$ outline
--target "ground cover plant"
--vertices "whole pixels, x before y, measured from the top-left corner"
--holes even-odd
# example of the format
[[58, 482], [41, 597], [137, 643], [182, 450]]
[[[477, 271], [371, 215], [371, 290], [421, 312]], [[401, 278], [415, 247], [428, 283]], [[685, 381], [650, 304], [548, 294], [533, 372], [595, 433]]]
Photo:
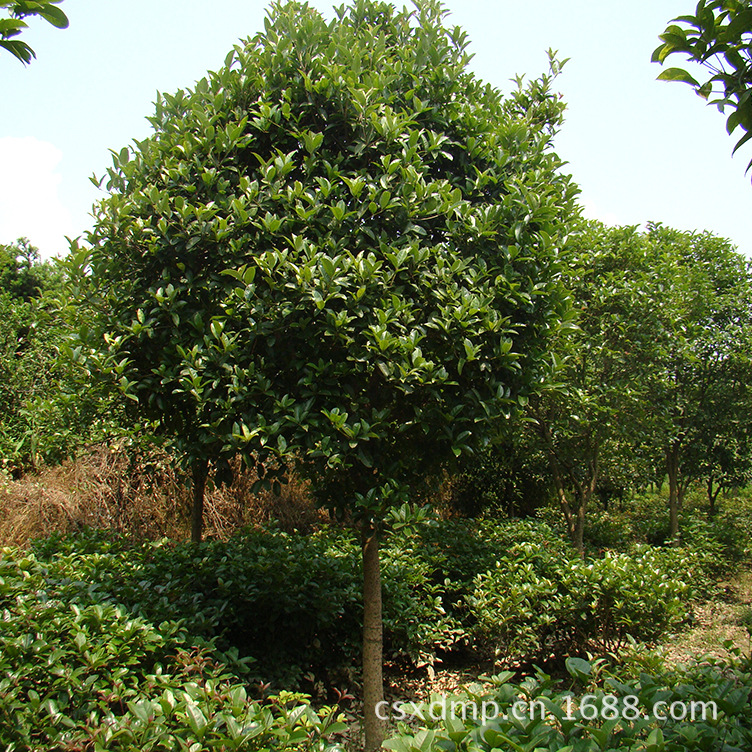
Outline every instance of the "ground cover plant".
[[78, 604], [60, 596], [48, 582], [48, 570], [33, 556], [21, 556], [6, 548], [0, 555], [0, 744], [6, 752], [61, 749], [126, 750], [267, 749], [323, 750], [325, 735], [344, 730], [333, 709], [312, 710], [304, 696], [285, 693], [261, 703], [251, 699], [242, 683], [214, 658], [209, 643], [198, 648], [183, 626], [173, 622], [151, 623], [114, 604]]
[[434, 696], [424, 703], [396, 708], [397, 716], [409, 712], [412, 723], [398, 722], [397, 733], [385, 742], [385, 747], [394, 752], [426, 752], [439, 749], [449, 752], [490, 752], [494, 750], [535, 750], [539, 752], [706, 752], [710, 750], [741, 752], [752, 745], [751, 702], [752, 677], [748, 660], [737, 656], [731, 660], [712, 662], [652, 675], [645, 673], [634, 679], [620, 680], [614, 676], [599, 676], [598, 664], [574, 658], [567, 661], [569, 681], [557, 680], [539, 670], [521, 681], [508, 672], [488, 677], [488, 683], [472, 685], [451, 696]]
[[[310, 711], [307, 698], [284, 693], [289, 689], [325, 687], [317, 703], [348, 695], [357, 683], [360, 608], [358, 537], [341, 527], [325, 527], [309, 536], [272, 529], [247, 530], [225, 541], [206, 541], [199, 545], [165, 540], [137, 544], [101, 531], [41, 539], [26, 552], [4, 549], [0, 574], [3, 644], [0, 697], [8, 749], [45, 748], [39, 739], [96, 740], [107, 749], [145, 749], [163, 739], [167, 749], [188, 749], [192, 743], [251, 744], [240, 731], [261, 716], [277, 743], [324, 745], [322, 733], [340, 729], [331, 710]], [[384, 546], [385, 645], [396, 666], [419, 665], [456, 656], [494, 659], [498, 667], [518, 666], [519, 680], [504, 679], [504, 692], [531, 693], [537, 679], [523, 679], [535, 661], [560, 677], [562, 658], [612, 654], [634, 640], [654, 641], [683, 625], [692, 604], [730, 549], [716, 548], [712, 538], [699, 536], [691, 547], [653, 546], [632, 541], [628, 551], [611, 551], [582, 560], [561, 534], [537, 520], [426, 520], [396, 529]], [[519, 743], [574, 745], [574, 749], [629, 749], [657, 730], [649, 724], [603, 731], [583, 718], [564, 728], [560, 721], [539, 725], [495, 728]], [[653, 664], [651, 675], [635, 676], [633, 662], [621, 668], [611, 660], [616, 676], [624, 679], [627, 694], [679, 696], [705, 676], [709, 691], [724, 696], [744, 686], [741, 664], [679, 679]], [[443, 747], [446, 733], [460, 749], [490, 743], [476, 726], [446, 728], [434, 725], [418, 738], [415, 729], [403, 729], [394, 749]], [[650, 739], [656, 750], [701, 749], [711, 731], [699, 728], [696, 746], [679, 747], [676, 734], [666, 726]], [[731, 749], [745, 729], [729, 709], [713, 733], [727, 733]], [[567, 687], [545, 678], [540, 693], [562, 700]], [[614, 693], [614, 684], [595, 686], [595, 694]], [[261, 701], [269, 692], [282, 695], [282, 700]], [[708, 556], [697, 555], [708, 544]]]
[[[554, 656], [615, 652], [633, 639], [651, 642], [688, 619], [692, 599], [706, 593], [705, 584], [719, 565], [715, 548], [700, 556], [700, 544], [692, 548], [633, 546], [629, 553], [609, 552], [585, 561], [545, 523], [534, 521], [434, 521], [393, 533], [385, 545], [383, 566], [385, 643], [388, 656], [422, 666], [461, 652], [490, 656], [507, 665], [549, 660]], [[356, 535], [342, 528], [325, 527], [308, 536], [272, 528], [243, 531], [227, 541], [206, 541], [199, 545], [164, 540], [135, 546], [105, 533], [90, 532], [68, 537], [53, 537], [34, 544], [33, 551], [46, 568], [47, 581], [62, 598], [83, 604], [116, 603], [149, 622], [180, 621], [191, 636], [212, 642], [219, 651], [233, 650], [252, 659], [255, 678], [288, 688], [310, 673], [329, 682], [351, 682], [360, 646], [359, 625], [363, 609], [360, 591], [360, 551]]]

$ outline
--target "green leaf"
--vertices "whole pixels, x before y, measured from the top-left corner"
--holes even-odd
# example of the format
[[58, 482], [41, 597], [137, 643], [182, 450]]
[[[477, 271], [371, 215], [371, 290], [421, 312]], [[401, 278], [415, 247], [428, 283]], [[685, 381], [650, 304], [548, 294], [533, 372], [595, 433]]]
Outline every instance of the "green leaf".
[[37, 12], [41, 16], [56, 28], [63, 29], [67, 28], [69, 24], [69, 20], [63, 11], [59, 8], [53, 5], [46, 4]]
[[657, 80], [672, 81], [678, 81], [687, 83], [695, 87], [700, 87], [700, 83], [685, 70], [680, 68], [669, 68], [661, 72]]
[[0, 46], [8, 51], [21, 61], [28, 64], [36, 55], [32, 48], [24, 42], [17, 40], [0, 40]]
[[196, 736], [200, 739], [202, 739], [207, 728], [208, 722], [205, 716], [199, 707], [192, 703], [188, 703], [186, 709], [186, 715], [190, 727]]
[[752, 139], [752, 130], [750, 130], [737, 142], [731, 154], [735, 154], [737, 150], [751, 139]]
[[592, 665], [587, 661], [577, 657], [570, 657], [565, 660], [566, 669], [572, 677], [581, 681], [586, 680], [592, 675]]

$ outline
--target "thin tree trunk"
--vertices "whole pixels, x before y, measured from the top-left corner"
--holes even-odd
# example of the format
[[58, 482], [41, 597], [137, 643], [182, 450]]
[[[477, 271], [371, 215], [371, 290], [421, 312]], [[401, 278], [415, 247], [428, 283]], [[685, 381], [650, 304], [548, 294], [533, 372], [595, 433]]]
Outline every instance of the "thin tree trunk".
[[677, 502], [678, 510], [681, 511], [683, 507], [684, 501], [689, 484], [691, 478], [685, 478], [678, 483], [677, 493]]
[[193, 461], [192, 470], [192, 490], [193, 494], [191, 538], [194, 543], [200, 543], [202, 539], [205, 489], [208, 467], [208, 460], [203, 459]]
[[678, 541], [679, 531], [679, 521], [678, 517], [679, 505], [679, 490], [678, 486], [679, 462], [679, 446], [676, 442], [666, 451], [666, 465], [669, 483], [669, 521], [670, 525], [669, 532], [670, 538], [675, 541]]
[[363, 628], [363, 675], [365, 752], [377, 752], [381, 747], [385, 733], [384, 724], [377, 714], [377, 710], [383, 699], [382, 655], [383, 647], [382, 606], [378, 531], [371, 527], [364, 530], [362, 551], [363, 561], [363, 599], [364, 605]]
[[712, 475], [709, 476], [707, 481], [708, 507], [708, 516], [711, 521], [716, 516], [717, 512], [717, 508], [716, 504], [717, 498], [720, 493], [722, 487], [720, 483], [717, 486], [714, 491], [713, 484], [713, 480]]
[[584, 532], [585, 524], [586, 504], [585, 499], [579, 499], [580, 502], [576, 511], [576, 515], [572, 542], [580, 557], [584, 557]]

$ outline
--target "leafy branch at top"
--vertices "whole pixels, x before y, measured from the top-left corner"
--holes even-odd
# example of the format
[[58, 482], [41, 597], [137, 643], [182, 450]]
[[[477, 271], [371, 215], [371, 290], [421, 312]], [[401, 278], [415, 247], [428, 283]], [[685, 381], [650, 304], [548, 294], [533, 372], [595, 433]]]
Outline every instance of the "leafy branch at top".
[[[752, 8], [749, 0], [699, 0], [694, 15], [686, 15], [675, 18], [660, 37], [663, 43], [653, 52], [652, 61], [663, 64], [668, 56], [675, 53], [685, 53], [689, 60], [700, 64], [713, 75], [702, 83], [683, 68], [668, 68], [659, 75], [660, 80], [681, 81], [689, 84], [700, 95], [723, 112], [727, 106], [733, 109], [727, 120], [727, 130], [730, 135], [740, 126], [745, 133], [734, 146], [734, 153], [752, 137]], [[752, 166], [751, 160], [746, 169]]]
[[16, 38], [28, 25], [24, 19], [30, 16], [40, 16], [57, 28], [67, 28], [69, 23], [66, 14], [56, 6], [63, 0], [0, 0], [0, 11], [8, 15], [0, 17], [0, 47], [6, 50], [24, 63], [29, 63], [36, 55], [33, 49], [26, 43]]

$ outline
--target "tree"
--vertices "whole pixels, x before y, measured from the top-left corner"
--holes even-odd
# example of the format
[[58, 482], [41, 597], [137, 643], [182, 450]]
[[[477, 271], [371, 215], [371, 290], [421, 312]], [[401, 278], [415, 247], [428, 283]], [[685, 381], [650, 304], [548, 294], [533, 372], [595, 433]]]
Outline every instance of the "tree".
[[379, 543], [384, 512], [407, 498], [448, 460], [482, 443], [493, 421], [503, 417], [548, 379], [547, 347], [568, 305], [557, 275], [556, 254], [576, 192], [550, 145], [564, 106], [550, 90], [552, 75], [521, 86], [507, 98], [468, 72], [465, 33], [441, 26], [445, 13], [438, 2], [424, 0], [411, 12], [368, 0], [357, 0], [329, 23], [306, 4], [273, 4], [263, 32], [229, 54], [224, 66], [189, 90], [158, 97], [153, 135], [116, 155], [106, 181], [111, 195], [98, 205], [89, 254], [80, 249], [80, 279], [102, 311], [99, 327], [90, 329], [101, 370], [118, 380], [136, 416], [147, 416], [185, 466], [193, 469], [199, 535], [200, 499], [210, 460], [222, 470], [236, 454], [265, 477], [279, 478], [287, 464], [310, 480], [318, 501], [359, 525], [363, 550], [365, 731], [369, 751], [379, 747], [382, 731], [375, 709], [382, 696]]
[[752, 377], [747, 357], [742, 364], [739, 358], [733, 357], [724, 366], [725, 370], [734, 371], [724, 378], [714, 380], [709, 386], [707, 395], [701, 404], [692, 442], [686, 448], [684, 465], [687, 469], [690, 480], [700, 480], [704, 482], [708, 501], [708, 516], [712, 519], [717, 514], [717, 499], [721, 493], [747, 486], [752, 480], [752, 424], [750, 420], [750, 385]]
[[669, 481], [669, 527], [672, 538], [679, 535], [679, 512], [688, 484], [701, 478], [708, 483], [711, 509], [719, 488], [742, 482], [750, 470], [750, 378], [752, 343], [752, 274], [746, 261], [727, 241], [708, 234], [684, 233], [651, 223], [645, 233], [633, 228], [610, 228], [590, 221], [572, 235], [564, 255], [564, 281], [572, 293], [577, 329], [553, 350], [560, 365], [557, 381], [530, 399], [530, 425], [548, 455], [553, 480], [573, 545], [582, 552], [586, 512], [604, 476], [627, 478], [649, 458], [664, 469]]
[[[679, 16], [660, 37], [663, 43], [653, 52], [652, 60], [663, 64], [668, 56], [677, 53], [685, 53], [689, 60], [706, 68], [712, 75], [701, 83], [684, 68], [668, 68], [657, 77], [662, 80], [686, 82], [699, 94], [724, 113], [726, 107], [733, 109], [727, 120], [727, 130], [730, 135], [739, 127], [745, 132], [734, 147], [734, 153], [752, 137], [752, 7], [749, 0], [699, 0], [694, 15]], [[752, 159], [746, 169], [752, 167]]]
[[558, 367], [556, 382], [533, 397], [530, 403], [528, 427], [548, 457], [552, 480], [572, 544], [582, 555], [587, 511], [606, 471], [629, 463], [631, 447], [644, 441], [645, 368], [651, 361], [656, 323], [654, 299], [648, 294], [652, 275], [643, 237], [634, 227], [609, 228], [598, 222], [585, 222], [570, 238], [563, 257], [565, 283], [571, 292], [573, 307], [576, 314], [574, 331], [561, 330], [562, 336], [554, 351]]
[[688, 233], [650, 224], [646, 237], [656, 275], [655, 306], [662, 326], [657, 330], [651, 366], [646, 376], [646, 392], [650, 405], [650, 431], [663, 454], [669, 482], [670, 535], [675, 538], [679, 533], [679, 512], [684, 491], [691, 480], [707, 476], [711, 468], [716, 474], [726, 460], [715, 448], [725, 441], [742, 441], [744, 447], [749, 447], [747, 414], [752, 396], [748, 383], [752, 345], [752, 272], [749, 262], [726, 240], [707, 233]]
[[27, 238], [20, 238], [14, 243], [4, 245], [0, 244], [0, 294], [5, 293], [12, 297], [28, 301], [33, 298], [37, 298], [46, 290], [51, 290], [60, 287], [62, 280], [60, 270], [54, 266], [51, 262], [41, 261], [38, 248], [32, 245]]
[[28, 64], [37, 55], [27, 43], [16, 38], [28, 25], [24, 19], [33, 16], [40, 16], [57, 28], [67, 28], [69, 24], [68, 19], [64, 12], [56, 6], [63, 0], [0, 0], [0, 9], [8, 15], [0, 18], [0, 47], [8, 51], [22, 62]]
[[19, 475], [38, 466], [40, 461], [52, 462], [62, 459], [72, 448], [76, 431], [80, 430], [81, 406], [88, 403], [82, 394], [71, 394], [72, 383], [66, 366], [58, 360], [59, 347], [63, 346], [70, 331], [61, 314], [64, 284], [62, 272], [54, 263], [39, 260], [38, 250], [23, 238], [13, 244], [0, 246], [0, 319], [3, 323], [0, 337], [0, 468], [14, 475]]

